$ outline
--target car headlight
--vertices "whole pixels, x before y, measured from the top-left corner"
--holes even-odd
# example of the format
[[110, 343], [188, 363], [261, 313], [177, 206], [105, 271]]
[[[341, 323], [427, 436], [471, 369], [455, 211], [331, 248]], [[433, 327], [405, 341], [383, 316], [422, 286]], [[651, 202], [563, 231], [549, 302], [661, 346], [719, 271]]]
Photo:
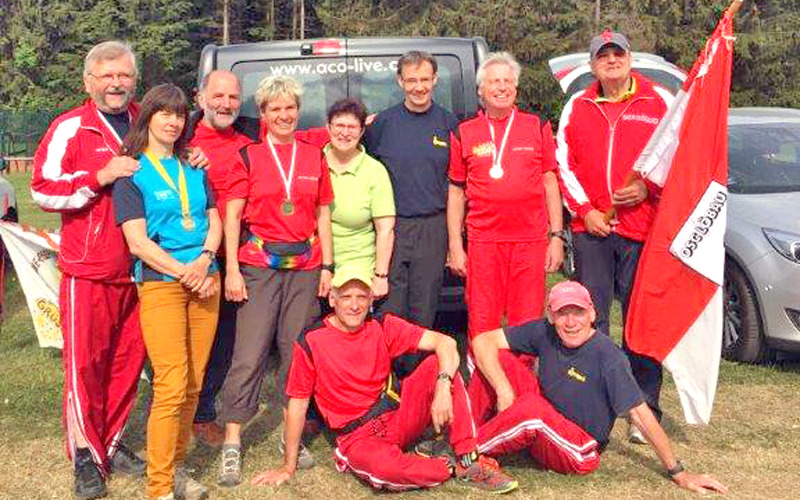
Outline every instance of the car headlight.
[[762, 230], [766, 238], [775, 250], [784, 257], [796, 263], [800, 263], [800, 235], [779, 230], [767, 228], [763, 228]]

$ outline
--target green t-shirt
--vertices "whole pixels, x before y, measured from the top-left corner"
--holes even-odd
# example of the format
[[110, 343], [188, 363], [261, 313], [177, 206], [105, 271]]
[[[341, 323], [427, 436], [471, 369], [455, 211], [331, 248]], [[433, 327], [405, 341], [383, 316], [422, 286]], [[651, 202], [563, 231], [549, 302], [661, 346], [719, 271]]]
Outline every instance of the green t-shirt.
[[[376, 234], [373, 222], [374, 218], [389, 216], [395, 216], [395, 206], [392, 186], [388, 173], [382, 164], [370, 156], [360, 146], [360, 152], [350, 163], [346, 171], [339, 173], [330, 167], [330, 172], [335, 201], [331, 204], [334, 259], [337, 273], [346, 268], [357, 267], [370, 274], [374, 273], [376, 261]], [[324, 150], [329, 154], [331, 145]]]

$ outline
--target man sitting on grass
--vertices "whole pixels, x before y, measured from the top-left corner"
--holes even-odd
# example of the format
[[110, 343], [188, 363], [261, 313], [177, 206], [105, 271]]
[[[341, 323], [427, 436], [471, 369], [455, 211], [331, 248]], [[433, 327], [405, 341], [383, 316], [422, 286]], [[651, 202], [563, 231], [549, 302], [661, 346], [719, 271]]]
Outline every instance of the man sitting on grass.
[[[562, 473], [586, 474], [595, 470], [616, 418], [625, 414], [641, 430], [665, 467], [667, 476], [680, 487], [696, 492], [713, 491], [725, 493], [728, 489], [712, 476], [689, 473], [675, 457], [668, 438], [644, 400], [624, 354], [606, 335], [597, 335], [592, 325], [596, 315], [588, 290], [576, 281], [556, 284], [550, 291], [547, 312], [548, 320], [535, 320], [519, 326], [485, 332], [473, 339], [479, 372], [474, 372], [473, 381], [482, 378], [490, 384], [470, 383], [469, 393], [478, 433], [478, 451], [493, 456], [528, 449], [534, 459], [544, 467]], [[539, 373], [538, 377], [511, 351], [539, 356]]]
[[[398, 490], [435, 486], [454, 476], [479, 488], [503, 494], [517, 488], [517, 482], [502, 473], [494, 460], [477, 454], [475, 434], [465, 387], [457, 371], [459, 359], [455, 341], [448, 336], [416, 326], [390, 314], [367, 318], [373, 299], [371, 287], [373, 276], [344, 272], [335, 275], [329, 301], [335, 312], [308, 328], [296, 341], [286, 389], [289, 400], [285, 423], [285, 443], [284, 465], [279, 469], [262, 472], [253, 479], [254, 484], [282, 484], [295, 474], [299, 446], [309, 401], [312, 396], [328, 427], [337, 433], [335, 455], [337, 467], [342, 472], [348, 470], [375, 488]], [[416, 440], [431, 423], [437, 431], [447, 428], [455, 458], [429, 458], [403, 452], [403, 448]], [[402, 388], [396, 387], [391, 372], [392, 358], [417, 350], [435, 351], [402, 381]]]

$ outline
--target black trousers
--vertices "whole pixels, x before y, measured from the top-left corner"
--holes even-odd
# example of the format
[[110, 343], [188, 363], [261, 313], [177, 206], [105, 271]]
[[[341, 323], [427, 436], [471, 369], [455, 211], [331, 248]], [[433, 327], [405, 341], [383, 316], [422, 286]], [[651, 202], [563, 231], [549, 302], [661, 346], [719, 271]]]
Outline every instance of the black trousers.
[[216, 397], [221, 389], [231, 363], [235, 337], [236, 315], [237, 303], [226, 301], [223, 297], [220, 301], [219, 318], [216, 336], [206, 369], [204, 381], [200, 394], [194, 419], [194, 423], [206, 423], [216, 420], [216, 410], [215, 405]]
[[397, 217], [395, 227], [395, 240], [389, 275], [389, 292], [387, 298], [379, 307], [379, 311], [393, 313], [423, 327], [430, 328], [434, 323], [445, 267], [447, 248], [447, 231], [445, 213], [441, 212], [430, 216], [412, 217]]
[[[584, 233], [578, 233], [575, 237], [575, 253], [577, 278], [590, 292], [597, 314], [595, 326], [602, 333], [609, 335], [609, 319], [610, 309], [614, 296], [619, 297], [622, 307], [623, 327], [626, 317], [628, 304], [643, 243], [628, 239], [615, 234], [603, 238]], [[623, 349], [628, 357], [633, 374], [649, 406], [660, 421], [662, 413], [659, 404], [659, 397], [663, 378], [661, 364], [655, 359], [635, 353], [628, 349], [623, 339]]]

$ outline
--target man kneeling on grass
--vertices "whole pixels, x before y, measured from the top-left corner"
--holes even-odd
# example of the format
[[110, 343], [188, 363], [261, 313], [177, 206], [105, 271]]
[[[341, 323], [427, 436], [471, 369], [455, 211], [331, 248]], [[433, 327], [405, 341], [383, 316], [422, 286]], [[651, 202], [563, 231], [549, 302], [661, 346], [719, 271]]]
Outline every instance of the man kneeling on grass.
[[[518, 326], [484, 332], [472, 340], [480, 373], [474, 372], [473, 381], [482, 376], [489, 384], [471, 383], [468, 390], [478, 430], [479, 452], [494, 456], [528, 449], [534, 459], [544, 467], [562, 473], [586, 474], [595, 470], [616, 418], [625, 414], [641, 430], [665, 467], [667, 476], [680, 487], [697, 492], [709, 490], [724, 493], [728, 489], [712, 476], [688, 473], [675, 457], [668, 438], [644, 400], [625, 356], [606, 335], [598, 335], [592, 326], [596, 315], [588, 290], [576, 281], [556, 284], [550, 291], [547, 311], [548, 321], [537, 320]], [[539, 377], [519, 360], [514, 352], [539, 356]]]
[[[371, 288], [372, 276], [345, 271], [335, 275], [329, 300], [334, 312], [302, 333], [295, 344], [286, 390], [289, 401], [285, 424], [285, 447], [284, 465], [279, 469], [262, 472], [253, 479], [254, 484], [282, 484], [295, 474], [299, 446], [309, 400], [313, 396], [326, 424], [337, 433], [335, 455], [337, 467], [342, 472], [348, 470], [375, 488], [402, 490], [435, 486], [454, 476], [476, 487], [499, 493], [512, 491], [518, 483], [502, 473], [494, 460], [478, 455], [475, 433], [464, 384], [457, 372], [459, 358], [455, 341], [448, 336], [416, 326], [390, 314], [368, 318], [373, 299]], [[438, 432], [447, 428], [455, 457], [430, 458], [403, 452], [403, 448], [415, 441], [431, 423]], [[392, 359], [417, 350], [435, 351], [403, 380], [401, 389], [390, 372]]]

